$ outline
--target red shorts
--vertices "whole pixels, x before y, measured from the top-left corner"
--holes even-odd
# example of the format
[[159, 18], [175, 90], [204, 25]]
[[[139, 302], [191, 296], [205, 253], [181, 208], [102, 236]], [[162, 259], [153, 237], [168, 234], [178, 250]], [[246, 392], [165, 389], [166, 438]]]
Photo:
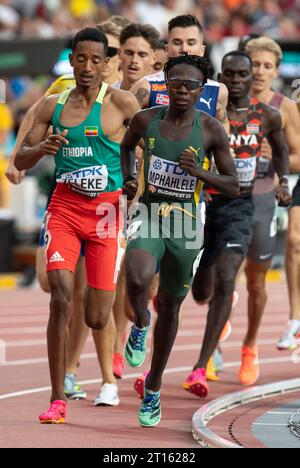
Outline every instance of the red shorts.
[[95, 198], [91, 198], [74, 192], [66, 185], [58, 183], [47, 212], [46, 235], [45, 234], [47, 253], [47, 272], [58, 270], [68, 270], [74, 273], [81, 250], [82, 241], [85, 241], [86, 268], [88, 285], [92, 288], [100, 290], [114, 291], [116, 286], [119, 267], [118, 253], [119, 249], [120, 233], [123, 227], [122, 215], [119, 208], [121, 191], [102, 194]]

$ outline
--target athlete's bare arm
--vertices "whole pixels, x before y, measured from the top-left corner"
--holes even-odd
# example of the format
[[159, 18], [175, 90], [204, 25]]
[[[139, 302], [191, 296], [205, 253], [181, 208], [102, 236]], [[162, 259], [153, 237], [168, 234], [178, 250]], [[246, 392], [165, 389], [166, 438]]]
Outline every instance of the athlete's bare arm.
[[138, 188], [138, 183], [134, 175], [135, 154], [135, 150], [141, 138], [144, 138], [148, 126], [153, 117], [157, 113], [157, 109], [147, 109], [139, 112], [133, 117], [121, 143], [121, 163], [124, 182], [123, 191], [131, 201], [136, 195]]
[[64, 138], [65, 132], [61, 135], [51, 135], [45, 139], [48, 129], [51, 124], [51, 121], [55, 107], [57, 103], [59, 96], [50, 96], [52, 97], [45, 98], [40, 106], [32, 127], [28, 134], [26, 136], [22, 145], [15, 158], [15, 165], [18, 170], [27, 170], [33, 167], [40, 159], [46, 155], [51, 155], [55, 156], [62, 144], [68, 144], [68, 141]]
[[146, 79], [144, 78], [140, 80], [131, 88], [130, 92], [136, 97], [141, 109], [145, 109], [149, 107], [150, 101], [151, 87], [150, 82]]
[[228, 98], [229, 95], [227, 87], [222, 83], [220, 83], [220, 88], [218, 100], [216, 113], [216, 117], [223, 126], [226, 132], [229, 134], [230, 130], [230, 126], [227, 112]]
[[289, 176], [289, 152], [284, 135], [284, 132], [282, 126], [282, 121], [280, 112], [274, 108], [266, 105], [265, 114], [266, 124], [268, 132], [267, 133], [267, 137], [272, 149], [272, 160], [274, 168], [280, 180], [280, 186], [276, 196], [280, 206], [288, 206], [292, 200], [288, 189], [288, 180], [282, 181], [283, 176]]
[[25, 137], [29, 131], [32, 126], [38, 109], [40, 105], [44, 98], [42, 98], [30, 107], [24, 117], [19, 129], [17, 136], [16, 142], [9, 160], [9, 165], [6, 172], [6, 176], [10, 182], [16, 185], [20, 184], [25, 176], [25, 171], [18, 171], [15, 166], [15, 157], [21, 146]]
[[113, 90], [113, 100], [115, 104], [122, 112], [124, 119], [123, 121], [127, 127], [136, 113], [140, 111], [140, 107], [138, 102], [131, 92], [117, 90]]
[[229, 149], [228, 137], [223, 127], [216, 119], [211, 117], [206, 114], [202, 113], [203, 136], [206, 154], [213, 152], [215, 161], [219, 174], [216, 174], [209, 171], [205, 170], [197, 164], [195, 153], [188, 149], [184, 151], [180, 159], [180, 167], [188, 172], [192, 176], [196, 177], [206, 184], [215, 188], [221, 192], [230, 196], [237, 196], [239, 193], [239, 182], [234, 162]]
[[290, 172], [300, 173], [300, 115], [297, 106], [295, 102], [287, 98], [286, 97], [283, 101], [281, 108], [282, 117], [283, 121], [283, 125], [286, 141], [289, 148], [290, 156], [289, 155], [290, 163]]

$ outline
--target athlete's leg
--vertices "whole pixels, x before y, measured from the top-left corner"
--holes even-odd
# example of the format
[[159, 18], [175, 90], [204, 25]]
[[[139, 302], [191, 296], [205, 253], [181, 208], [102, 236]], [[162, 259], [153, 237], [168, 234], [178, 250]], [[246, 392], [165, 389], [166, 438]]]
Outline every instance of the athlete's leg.
[[264, 263], [256, 263], [248, 257], [246, 266], [247, 284], [249, 296], [248, 297], [248, 329], [246, 337], [244, 341], [244, 345], [250, 347], [256, 346], [258, 332], [267, 301], [266, 282], [266, 277], [271, 265], [271, 261]]
[[286, 269], [290, 303], [290, 320], [300, 320], [300, 206], [294, 206], [290, 212], [289, 226], [286, 255]]
[[113, 358], [115, 341], [116, 333], [115, 324], [112, 312], [109, 316], [108, 322], [105, 327], [101, 330], [93, 330], [93, 336], [98, 358], [99, 363], [102, 375], [103, 383], [115, 384], [116, 380], [113, 373]]
[[162, 381], [162, 376], [166, 366], [178, 331], [179, 315], [180, 307], [185, 298], [183, 297], [174, 297], [159, 289], [158, 294], [158, 314], [154, 332], [154, 343], [153, 354], [150, 372], [146, 379], [145, 385], [147, 389], [156, 392], [160, 390]]
[[46, 247], [38, 247], [36, 257], [36, 270], [37, 278], [39, 282], [41, 289], [46, 293], [50, 293], [50, 287], [47, 274], [46, 267]]
[[94, 330], [101, 330], [105, 328], [108, 322], [111, 311], [115, 293], [112, 291], [100, 290], [93, 288], [89, 286], [87, 296], [85, 311], [85, 319], [87, 326]]
[[237, 273], [244, 258], [233, 252], [223, 252], [218, 258], [216, 262], [215, 277], [215, 286], [213, 298], [210, 303], [205, 334], [201, 352], [194, 369], [201, 368], [206, 368], [209, 359], [216, 348], [222, 331], [226, 323], [230, 316], [232, 305], [232, 296], [234, 291], [236, 278]]
[[157, 266], [157, 259], [149, 253], [142, 250], [131, 249], [127, 251], [125, 261], [127, 288], [128, 297], [136, 317], [135, 323], [138, 328], [143, 328], [149, 325], [149, 318], [147, 314], [148, 302], [148, 290], [154, 278]]
[[214, 293], [215, 273], [215, 265], [208, 267], [201, 266], [201, 262], [197, 271], [193, 282], [192, 289], [193, 297], [196, 302], [200, 305], [202, 304], [206, 304], [210, 302], [212, 298]]
[[128, 319], [125, 312], [125, 305], [126, 285], [125, 268], [125, 264], [126, 263], [122, 262], [121, 269], [118, 280], [116, 294], [113, 306], [113, 316], [115, 323], [115, 327], [116, 337], [114, 351], [119, 354], [122, 355], [124, 348], [124, 337], [128, 323]]
[[68, 323], [72, 312], [72, 302], [74, 275], [70, 271], [62, 270], [48, 272], [48, 277], [51, 291], [50, 314], [47, 331], [49, 365], [52, 388], [51, 402], [57, 400], [65, 400], [64, 387], [64, 383], [66, 364], [66, 356]]
[[89, 332], [89, 328], [86, 326], [84, 318], [84, 312], [87, 290], [86, 275], [86, 271], [84, 257], [80, 255], [77, 265], [74, 278], [73, 309], [69, 325], [69, 338], [67, 356], [66, 374], [76, 374], [80, 356], [86, 342]]

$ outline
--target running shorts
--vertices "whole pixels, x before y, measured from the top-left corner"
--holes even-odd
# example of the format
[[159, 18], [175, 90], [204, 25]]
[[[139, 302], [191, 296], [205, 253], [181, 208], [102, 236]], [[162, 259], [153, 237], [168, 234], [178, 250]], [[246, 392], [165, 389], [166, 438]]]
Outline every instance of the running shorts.
[[[139, 215], [132, 217], [127, 234], [127, 252], [132, 249], [145, 251], [157, 259], [159, 265], [160, 279], [160, 288], [173, 297], [185, 297], [188, 293], [190, 289], [200, 261], [200, 252], [203, 242], [203, 222], [199, 215], [196, 219], [189, 216], [173, 212], [167, 219], [160, 216], [156, 218], [150, 217], [142, 210]], [[179, 218], [184, 229], [179, 229]]]
[[277, 227], [276, 205], [277, 206], [274, 190], [268, 194], [254, 195], [255, 211], [253, 229], [253, 235], [248, 254], [248, 256], [254, 263], [265, 263], [270, 261], [273, 257], [276, 249]]
[[213, 266], [218, 258], [225, 251], [234, 252], [240, 256], [246, 258], [252, 237], [253, 229], [253, 220], [255, 207], [252, 195], [235, 198], [231, 198], [224, 195], [212, 195], [212, 201], [207, 205], [206, 214], [206, 221], [204, 231], [204, 251], [201, 260], [201, 268], [207, 268]]
[[85, 241], [85, 249], [87, 280], [89, 286], [94, 289], [110, 291], [115, 290], [119, 268], [119, 245], [123, 223], [119, 208], [119, 203], [121, 191], [101, 194], [95, 198], [91, 198], [75, 193], [66, 185], [58, 184], [53, 196], [47, 212], [46, 232], [47, 266], [47, 272], [58, 270], [68, 270], [74, 273], [80, 253], [83, 241]]

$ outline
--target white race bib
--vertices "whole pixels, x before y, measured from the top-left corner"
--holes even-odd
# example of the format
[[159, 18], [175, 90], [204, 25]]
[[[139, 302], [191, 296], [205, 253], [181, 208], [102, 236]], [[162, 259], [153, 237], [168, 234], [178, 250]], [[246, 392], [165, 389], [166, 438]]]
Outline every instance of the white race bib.
[[256, 175], [257, 163], [257, 159], [254, 157], [250, 158], [244, 159], [234, 159], [234, 161], [238, 175], [239, 182], [241, 187], [246, 187], [251, 186], [254, 180]]
[[149, 166], [148, 181], [149, 186], [148, 189], [151, 194], [167, 197], [181, 201], [191, 201], [197, 185], [197, 178], [189, 175], [185, 170], [181, 169], [178, 163], [160, 158], [152, 155]]
[[108, 184], [108, 171], [106, 165], [96, 166], [84, 168], [61, 175], [61, 178], [56, 181], [59, 183], [64, 183], [70, 185], [72, 189], [77, 192], [91, 197], [95, 197], [105, 190]]

